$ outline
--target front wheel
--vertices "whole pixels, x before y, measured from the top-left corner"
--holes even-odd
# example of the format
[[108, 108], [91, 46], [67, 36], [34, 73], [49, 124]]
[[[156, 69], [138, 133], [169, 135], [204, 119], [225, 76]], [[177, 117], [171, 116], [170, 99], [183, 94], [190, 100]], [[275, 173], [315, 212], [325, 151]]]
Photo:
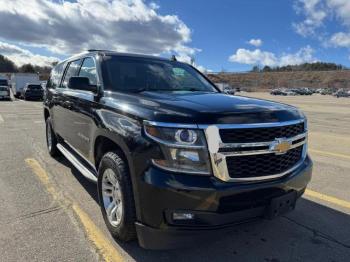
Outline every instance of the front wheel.
[[61, 154], [57, 147], [57, 139], [55, 134], [52, 128], [51, 119], [49, 116], [46, 120], [46, 138], [47, 146], [49, 153], [52, 157], [55, 157]]
[[135, 223], [136, 218], [134, 201], [131, 181], [127, 165], [117, 152], [108, 152], [103, 157], [100, 163], [98, 181], [98, 192], [101, 211], [105, 222], [112, 236], [122, 241], [129, 241], [136, 238]]

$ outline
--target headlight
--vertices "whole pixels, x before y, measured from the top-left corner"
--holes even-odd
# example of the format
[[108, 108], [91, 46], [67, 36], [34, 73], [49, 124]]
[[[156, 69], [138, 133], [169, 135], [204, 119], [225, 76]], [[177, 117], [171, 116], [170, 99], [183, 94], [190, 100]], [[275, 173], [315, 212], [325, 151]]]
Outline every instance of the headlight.
[[183, 128], [179, 128], [161, 127], [145, 124], [144, 129], [147, 136], [159, 144], [163, 154], [163, 158], [157, 159], [152, 159], [152, 162], [159, 167], [170, 171], [195, 174], [211, 175], [210, 165], [206, 143], [204, 134], [202, 130]]

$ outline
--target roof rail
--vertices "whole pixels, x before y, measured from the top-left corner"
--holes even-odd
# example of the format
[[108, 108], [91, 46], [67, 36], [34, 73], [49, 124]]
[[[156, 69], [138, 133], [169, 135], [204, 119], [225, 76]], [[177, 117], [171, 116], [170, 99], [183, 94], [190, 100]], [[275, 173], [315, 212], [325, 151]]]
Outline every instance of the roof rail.
[[90, 52], [101, 51], [108, 51], [110, 50], [96, 49], [89, 49], [86, 51]]

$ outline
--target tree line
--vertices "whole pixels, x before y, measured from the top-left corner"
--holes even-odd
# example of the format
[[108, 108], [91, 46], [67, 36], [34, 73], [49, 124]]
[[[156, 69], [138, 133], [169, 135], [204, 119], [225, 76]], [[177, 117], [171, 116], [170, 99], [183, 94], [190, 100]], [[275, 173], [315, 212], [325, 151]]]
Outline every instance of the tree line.
[[314, 63], [305, 63], [298, 65], [293, 65], [279, 66], [273, 67], [267, 66], [261, 67], [257, 65], [253, 66], [252, 70], [250, 71], [255, 72], [279, 72], [300, 71], [329, 71], [340, 70], [344, 70], [348, 69], [344, 66], [340, 64], [330, 63], [320, 62], [316, 62]]
[[18, 66], [11, 60], [4, 56], [0, 54], [0, 73], [38, 73], [42, 75], [49, 74], [52, 68], [55, 64], [54, 62], [51, 66], [43, 66], [33, 65], [29, 63]]

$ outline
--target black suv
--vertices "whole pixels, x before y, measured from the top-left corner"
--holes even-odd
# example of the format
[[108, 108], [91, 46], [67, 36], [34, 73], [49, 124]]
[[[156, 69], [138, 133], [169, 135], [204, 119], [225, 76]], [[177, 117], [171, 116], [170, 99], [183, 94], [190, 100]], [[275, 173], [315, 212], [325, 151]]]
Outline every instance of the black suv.
[[87, 178], [97, 183], [98, 195], [103, 217], [112, 235], [125, 242], [137, 237], [141, 247], [153, 249], [170, 248], [189, 245], [211, 233], [218, 232], [236, 224], [260, 218], [272, 218], [293, 209], [297, 200], [303, 193], [311, 177], [312, 162], [307, 154], [307, 122], [304, 114], [294, 107], [269, 101], [227, 95], [219, 91], [206, 77], [190, 65], [170, 59], [97, 50], [90, 50], [58, 64], [52, 71], [45, 94], [44, 109], [48, 150], [52, 156], [62, 154]]
[[24, 100], [35, 99], [37, 99], [42, 100], [43, 98], [44, 89], [43, 88], [40, 84], [26, 84], [26, 85], [23, 90], [22, 96]]

